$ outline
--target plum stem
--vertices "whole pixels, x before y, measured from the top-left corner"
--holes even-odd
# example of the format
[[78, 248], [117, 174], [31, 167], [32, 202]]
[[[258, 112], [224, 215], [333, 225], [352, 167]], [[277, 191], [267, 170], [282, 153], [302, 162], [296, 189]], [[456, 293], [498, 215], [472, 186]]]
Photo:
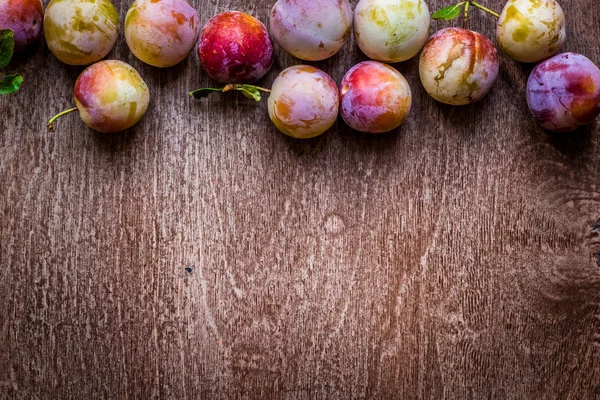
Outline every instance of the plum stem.
[[467, 2], [467, 6], [470, 4], [477, 8], [478, 8], [492, 15], [497, 18], [499, 18], [500, 15], [497, 13], [493, 11], [488, 8], [481, 5], [474, 1], [469, 1]]
[[470, 0], [466, 0], [457, 4], [449, 6], [443, 8], [438, 10], [431, 15], [431, 19], [436, 20], [442, 20], [449, 21], [454, 19], [460, 16], [461, 12], [461, 8], [464, 4], [463, 28], [467, 29], [466, 28], [468, 24], [468, 19], [469, 7], [473, 6], [482, 10], [492, 15], [497, 18], [499, 18], [499, 14], [489, 9], [474, 1]]
[[72, 108], [68, 109], [61, 112], [51, 118], [47, 123], [47, 128], [48, 128], [50, 132], [54, 132], [53, 123], [59, 118], [67, 114], [77, 110], [77, 106]]
[[244, 96], [255, 100], [260, 102], [261, 98], [260, 92], [270, 93], [272, 90], [248, 84], [237, 84], [231, 83], [221, 88], [204, 88], [198, 89], [188, 93], [192, 96], [198, 99], [206, 97], [214, 92], [219, 92], [240, 91]]
[[243, 84], [227, 84], [221, 91], [226, 92], [232, 90], [242, 90], [249, 89], [253, 88], [266, 93], [270, 93], [271, 91], [270, 89], [264, 88], [258, 86]]

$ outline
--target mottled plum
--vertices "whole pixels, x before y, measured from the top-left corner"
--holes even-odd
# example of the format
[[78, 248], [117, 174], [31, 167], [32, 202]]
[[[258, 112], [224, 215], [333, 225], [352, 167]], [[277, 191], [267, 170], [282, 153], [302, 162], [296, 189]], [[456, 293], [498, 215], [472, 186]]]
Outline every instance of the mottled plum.
[[113, 133], [125, 130], [132, 126], [140, 120], [146, 112], [149, 101], [149, 92], [145, 83], [135, 69], [126, 63], [115, 60], [106, 60], [91, 65], [81, 73], [76, 81], [74, 89], [74, 98], [77, 107], [63, 112], [52, 118], [49, 122], [49, 128], [52, 129], [52, 123], [59, 117], [71, 111], [79, 110], [80, 117], [91, 129], [104, 133]]
[[303, 60], [314, 61], [323, 60], [332, 56], [340, 50], [349, 36], [352, 26], [352, 10], [347, 0], [279, 0], [272, 9], [270, 17], [270, 29], [274, 38], [282, 48], [292, 55]]
[[62, 62], [72, 65], [87, 65], [98, 61], [105, 57], [113, 47], [117, 39], [119, 24], [119, 17], [115, 8], [109, 0], [97, 0], [93, 1], [81, 0], [51, 0], [46, 9], [44, 20], [44, 32], [46, 43], [53, 54]]
[[276, 127], [285, 134], [297, 138], [312, 138], [325, 132], [334, 124], [338, 116], [339, 102], [339, 97], [337, 85], [328, 74], [314, 67], [305, 65], [296, 65], [288, 68], [281, 72], [274, 81], [268, 101], [269, 116]]
[[553, 57], [537, 65], [530, 75], [527, 84], [527, 102], [531, 113], [540, 125], [553, 132], [567, 132], [575, 129], [580, 126], [593, 122], [600, 113], [600, 70], [593, 62], [583, 55], [575, 53], [564, 53]]
[[557, 52], [565, 41], [565, 18], [562, 8], [555, 0], [508, 0], [497, 22], [496, 36], [499, 47], [510, 57], [517, 61], [530, 63], [544, 60]]
[[345, 122], [352, 128], [359, 131], [369, 133], [381, 133], [395, 129], [403, 123], [411, 109], [412, 97], [409, 85], [405, 78], [398, 71], [386, 64], [374, 61], [365, 61], [354, 66], [344, 76], [340, 85], [341, 103], [341, 115]]
[[434, 99], [443, 103], [454, 105], [464, 105], [478, 101], [488, 93], [496, 79], [499, 71], [499, 63], [497, 51], [489, 39], [479, 33], [460, 28], [451, 27], [437, 31], [427, 42], [421, 54], [419, 64], [419, 70], [421, 81], [425, 89]]
[[135, 56], [147, 64], [157, 67], [169, 67], [177, 64], [185, 59], [196, 43], [200, 30], [198, 13], [192, 5], [186, 0], [136, 0], [129, 9], [125, 21], [125, 38], [130, 49]]

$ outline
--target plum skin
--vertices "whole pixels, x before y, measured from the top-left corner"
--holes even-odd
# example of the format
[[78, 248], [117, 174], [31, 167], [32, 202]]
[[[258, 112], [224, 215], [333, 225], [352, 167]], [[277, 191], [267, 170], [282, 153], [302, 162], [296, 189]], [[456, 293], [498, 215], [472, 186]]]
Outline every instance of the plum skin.
[[509, 0], [502, 11], [497, 22], [496, 36], [500, 49], [513, 59], [520, 62], [531, 63], [543, 60], [555, 54], [562, 46], [566, 38], [565, 23], [565, 18], [562, 8], [555, 0]]
[[421, 81], [426, 91], [437, 101], [452, 105], [464, 105], [478, 101], [488, 93], [496, 79], [499, 71], [499, 61], [496, 49], [488, 38], [478, 33], [465, 29], [452, 27], [440, 30], [433, 34], [424, 46], [419, 62], [419, 72]]
[[113, 47], [118, 37], [119, 17], [115, 8], [109, 0], [95, 0], [94, 2], [82, 0], [51, 0], [46, 9], [44, 20], [44, 33], [47, 45], [56, 58], [66, 64], [73, 65], [88, 65], [98, 61], [105, 57]]
[[370, 133], [381, 133], [390, 131], [398, 127], [404, 122], [410, 111], [412, 102], [412, 95], [408, 82], [398, 71], [388, 65], [375, 61], [365, 61], [354, 66], [344, 76], [340, 85], [340, 112], [343, 119], [350, 127], [361, 132]]
[[373, 60], [395, 63], [407, 60], [415, 56], [421, 49], [429, 36], [430, 20], [430, 14], [426, 3], [422, 0], [361, 0], [356, 6], [354, 14], [354, 29], [356, 42], [363, 53]]
[[571, 52], [557, 55], [537, 65], [529, 76], [526, 89], [527, 103], [531, 113], [540, 125], [553, 132], [567, 132], [594, 121], [600, 113], [600, 70], [593, 62], [583, 55]]
[[310, 61], [318, 61], [326, 59], [337, 53], [343, 46], [350, 34], [353, 21], [353, 15], [351, 7], [347, 0], [298, 1], [291, 0], [278, 0], [271, 10], [269, 27], [273, 37], [285, 51], [300, 59]]
[[337, 86], [331, 77], [320, 69], [306, 65], [296, 65], [283, 70], [276, 78], [273, 83], [270, 95], [268, 99], [268, 110], [272, 123], [283, 133], [294, 138], [307, 139], [320, 135], [329, 129], [337, 119], [339, 107], [339, 96]]
[[211, 78], [223, 83], [251, 83], [263, 77], [273, 65], [273, 45], [266, 27], [257, 19], [248, 14], [236, 11], [227, 11], [212, 17], [202, 29], [198, 45], [198, 53], [202, 66]]
[[173, 66], [184, 60], [195, 45], [200, 29], [198, 12], [187, 0], [136, 0], [128, 10], [125, 21], [125, 37], [129, 48], [136, 57], [147, 64], [161, 68]]
[[44, 13], [44, 9], [41, 0], [0, 0], [0, 29], [11, 29], [14, 33], [14, 51], [18, 52], [25, 51], [26, 47], [40, 39], [42, 32]]
[[146, 84], [135, 69], [122, 61], [112, 60], [105, 60], [94, 64], [85, 69], [79, 76], [74, 86], [74, 97], [81, 119], [92, 129], [102, 133], [113, 133], [125, 130], [137, 123], [143, 116], [147, 109], [149, 101], [149, 92]]

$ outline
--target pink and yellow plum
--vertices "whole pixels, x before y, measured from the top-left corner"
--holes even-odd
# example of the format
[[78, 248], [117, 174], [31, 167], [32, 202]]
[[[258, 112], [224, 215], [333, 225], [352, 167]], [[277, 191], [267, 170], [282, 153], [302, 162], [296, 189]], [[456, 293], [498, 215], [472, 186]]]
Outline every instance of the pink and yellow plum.
[[210, 19], [201, 32], [198, 47], [198, 52], [201, 64], [209, 76], [218, 81], [226, 83], [251, 83], [263, 77], [269, 70], [273, 62], [273, 45], [266, 27], [257, 19], [248, 14], [236, 11], [228, 11], [219, 14]]
[[340, 87], [341, 100], [340, 105], [340, 112], [343, 119], [352, 129], [367, 133], [381, 133], [395, 129], [404, 122], [411, 108], [412, 98], [410, 87], [403, 75], [389, 65], [374, 61], [366, 61], [356, 65], [349, 70], [343, 78]]
[[63, 63], [73, 65], [88, 65], [98, 61], [105, 57], [113, 47], [118, 37], [119, 17], [115, 8], [109, 0], [97, 0], [93, 1], [81, 0], [51, 0], [46, 9], [44, 20], [44, 33], [46, 42], [51, 52]]
[[320, 135], [329, 129], [337, 120], [339, 105], [339, 96], [337, 86], [330, 76], [315, 67], [304, 65], [297, 65], [288, 68], [281, 72], [274, 81], [268, 101], [269, 116], [276, 127], [285, 134], [292, 137], [305, 139]]
[[91, 65], [81, 73], [76, 81], [74, 89], [74, 96], [76, 108], [60, 113], [49, 121], [50, 128], [55, 119], [69, 112], [78, 110], [81, 118], [88, 127], [102, 133], [115, 133], [129, 128], [138, 122], [146, 112], [149, 101], [149, 92], [145, 83], [136, 70], [126, 63], [115, 60], [106, 60]]
[[44, 13], [44, 9], [41, 0], [0, 0], [0, 29], [11, 29], [14, 34], [14, 51], [23, 51], [29, 45], [40, 39], [42, 32]]
[[346, 41], [351, 31], [353, 14], [349, 2], [345, 0], [279, 0], [272, 9], [270, 17], [270, 29], [274, 38], [282, 48], [292, 55], [302, 60], [313, 61], [323, 60], [332, 56], [340, 50]]
[[555, 0], [508, 0], [497, 22], [496, 36], [499, 47], [510, 57], [517, 61], [529, 63], [541, 61], [553, 55], [560, 49], [566, 38], [565, 27], [565, 18], [562, 8]]
[[196, 43], [200, 30], [198, 13], [192, 5], [186, 0], [136, 0], [132, 5], [127, 13], [125, 21], [125, 38], [130, 49], [137, 58], [150, 65], [157, 67], [169, 67], [177, 64], [185, 59]]
[[530, 75], [527, 84], [526, 92], [528, 105], [531, 113], [540, 125], [553, 132], [567, 132], [594, 121], [600, 114], [600, 69], [593, 62], [583, 55], [575, 53], [564, 53], [553, 57], [537, 65]]
[[393, 63], [407, 60], [415, 56], [421, 49], [429, 36], [430, 18], [429, 10], [424, 0], [361, 0], [356, 6], [354, 14], [354, 28], [356, 41], [362, 52], [370, 58], [374, 60]]
[[420, 79], [426, 91], [436, 100], [443, 103], [454, 105], [464, 105], [478, 101], [488, 93], [496, 79], [499, 71], [499, 61], [496, 49], [489, 39], [479, 33], [465, 29], [452, 27], [440, 30], [433, 34], [424, 47], [420, 57], [419, 66]]

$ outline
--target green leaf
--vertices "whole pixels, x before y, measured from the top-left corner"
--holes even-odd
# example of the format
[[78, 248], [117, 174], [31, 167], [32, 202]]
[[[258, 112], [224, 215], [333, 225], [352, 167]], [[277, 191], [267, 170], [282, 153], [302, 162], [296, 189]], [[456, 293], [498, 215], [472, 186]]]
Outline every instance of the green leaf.
[[0, 82], [0, 95], [4, 95], [12, 93], [18, 90], [23, 82], [23, 77], [18, 74], [9, 75], [4, 77]]
[[205, 98], [209, 96], [212, 93], [217, 92], [221, 92], [224, 90], [221, 88], [202, 88], [189, 92], [189, 94], [193, 97], [197, 99]]
[[261, 100], [261, 91], [266, 92], [270, 92], [270, 90], [256, 86], [247, 84], [228, 84], [222, 88], [204, 88], [198, 89], [189, 93], [192, 97], [199, 99], [204, 98], [208, 96], [214, 92], [223, 92], [238, 91], [242, 93], [245, 97], [252, 99], [258, 102]]
[[252, 99], [258, 102], [261, 100], [261, 95], [259, 90], [257, 87], [250, 85], [240, 85], [234, 90], [237, 90], [241, 92], [245, 97]]
[[14, 46], [14, 32], [10, 29], [0, 29], [0, 68], [5, 68], [9, 63], [12, 58], [13, 54]]
[[457, 18], [461, 13], [462, 6], [466, 2], [462, 2], [452, 6], [445, 7], [437, 11], [431, 15], [431, 19], [438, 20], [444, 20], [448, 21]]

